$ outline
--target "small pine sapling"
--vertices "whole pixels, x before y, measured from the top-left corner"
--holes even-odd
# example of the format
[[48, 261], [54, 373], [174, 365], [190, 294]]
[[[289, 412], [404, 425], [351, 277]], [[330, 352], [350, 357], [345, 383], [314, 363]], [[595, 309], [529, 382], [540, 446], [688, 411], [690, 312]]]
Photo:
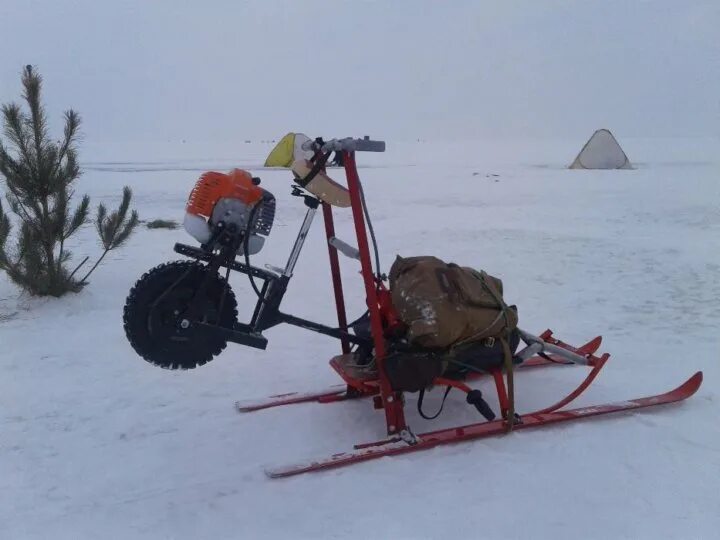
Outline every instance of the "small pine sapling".
[[13, 246], [7, 246], [13, 224], [0, 200], [0, 268], [23, 290], [38, 296], [61, 296], [68, 292], [78, 292], [86, 283], [86, 279], [108, 252], [125, 242], [137, 224], [137, 215], [134, 211], [127, 217], [131, 195], [130, 190], [126, 187], [119, 210], [109, 215], [102, 204], [98, 209], [98, 228], [105, 251], [89, 273], [81, 280], [74, 279], [75, 274], [84, 261], [71, 272], [67, 269], [72, 255], [66, 248], [66, 242], [88, 219], [90, 200], [85, 194], [73, 210], [71, 203], [74, 183], [81, 175], [76, 146], [79, 133], [80, 117], [74, 110], [65, 112], [63, 137], [58, 142], [49, 137], [46, 114], [41, 101], [42, 78], [31, 66], [27, 66], [22, 74], [23, 96], [29, 112], [14, 103], [3, 105], [2, 110], [4, 133], [7, 143], [0, 140], [0, 179], [4, 179], [8, 206], [20, 222]]

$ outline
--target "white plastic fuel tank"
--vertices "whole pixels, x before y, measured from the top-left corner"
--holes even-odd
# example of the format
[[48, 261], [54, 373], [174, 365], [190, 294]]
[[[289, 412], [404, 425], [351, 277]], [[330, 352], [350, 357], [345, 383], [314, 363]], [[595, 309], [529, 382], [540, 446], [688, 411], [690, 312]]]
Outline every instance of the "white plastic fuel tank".
[[[204, 244], [210, 240], [212, 233], [211, 227], [208, 223], [202, 216], [198, 216], [190, 213], [186, 213], [183, 221], [183, 225], [186, 231], [201, 244]], [[248, 255], [253, 255], [261, 251], [264, 245], [264, 239], [262, 236], [251, 234], [248, 240]], [[237, 252], [244, 255], [243, 245]]]

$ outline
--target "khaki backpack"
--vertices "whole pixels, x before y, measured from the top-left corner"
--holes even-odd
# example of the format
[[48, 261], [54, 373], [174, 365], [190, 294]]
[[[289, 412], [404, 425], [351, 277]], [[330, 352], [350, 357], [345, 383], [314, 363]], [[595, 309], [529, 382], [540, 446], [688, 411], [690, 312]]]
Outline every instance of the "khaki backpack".
[[[406, 336], [411, 346], [427, 350], [430, 355], [445, 358], [437, 367], [442, 374], [455, 354], [475, 343], [482, 343], [493, 348], [499, 340], [507, 381], [508, 408], [504, 426], [510, 431], [517, 420], [514, 402], [513, 351], [510, 346], [511, 334], [517, 329], [518, 317], [516, 306], [508, 306], [503, 299], [502, 281], [481, 271], [446, 263], [436, 257], [426, 256], [403, 258], [398, 256], [391, 268], [389, 277], [392, 301], [400, 319], [407, 327]], [[398, 362], [386, 366], [386, 373], [397, 380], [396, 386], [401, 388], [411, 382], [411, 390], [419, 389], [418, 411], [425, 418], [435, 418], [425, 416], [421, 409], [424, 392], [423, 384], [431, 384], [435, 374], [429, 377], [417, 370], [422, 366], [413, 366], [413, 357], [398, 356]]]
[[398, 256], [391, 268], [389, 276], [393, 304], [400, 318], [407, 326], [407, 338], [411, 345], [431, 349], [447, 349], [458, 345], [487, 340], [504, 339], [517, 327], [518, 319], [516, 306], [507, 306], [502, 297], [503, 289], [501, 280], [482, 271], [447, 263], [435, 257], [429, 256], [402, 258]]
[[[428, 256], [402, 258], [398, 256], [391, 268], [389, 277], [393, 304], [400, 318], [407, 327], [406, 336], [411, 346], [433, 350], [441, 349], [441, 356], [447, 358], [442, 363], [441, 371], [445, 370], [454, 353], [473, 343], [483, 343], [493, 348], [496, 340], [500, 342], [507, 380], [508, 408], [504, 426], [511, 431], [517, 419], [514, 402], [513, 353], [510, 344], [511, 333], [517, 328], [518, 321], [517, 308], [506, 304], [502, 298], [503, 289], [501, 280], [481, 271], [446, 263], [436, 257]], [[387, 366], [386, 372], [394, 374], [402, 388], [409, 379], [418, 387], [411, 359], [406, 359], [405, 365]], [[421, 408], [424, 389], [420, 389], [418, 408], [421, 415], [426, 418]]]

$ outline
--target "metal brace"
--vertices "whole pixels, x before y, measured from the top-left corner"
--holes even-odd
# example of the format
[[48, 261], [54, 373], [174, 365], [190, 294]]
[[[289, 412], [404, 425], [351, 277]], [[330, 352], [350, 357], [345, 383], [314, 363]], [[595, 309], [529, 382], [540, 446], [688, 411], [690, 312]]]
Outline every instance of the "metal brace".
[[407, 427], [400, 431], [398, 435], [401, 440], [412, 446], [417, 444], [421, 441], [417, 436], [413, 434], [409, 427]]

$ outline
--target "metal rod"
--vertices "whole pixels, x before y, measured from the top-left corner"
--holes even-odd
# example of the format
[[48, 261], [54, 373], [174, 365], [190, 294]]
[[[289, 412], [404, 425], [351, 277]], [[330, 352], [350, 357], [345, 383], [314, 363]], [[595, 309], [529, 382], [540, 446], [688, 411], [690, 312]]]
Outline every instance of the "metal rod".
[[[328, 249], [332, 280], [339, 329], [347, 334], [347, 318], [338, 254], [329, 243], [328, 245]], [[329, 242], [335, 236], [334, 221], [331, 205], [326, 203], [322, 203], [326, 237]], [[349, 353], [351, 349], [350, 344], [344, 336], [341, 340], [341, 347], [343, 354]]]
[[285, 277], [291, 277], [303, 246], [317, 209], [310, 207], [308, 209], [297, 237], [294, 244], [283, 274]]
[[344, 330], [329, 327], [325, 325], [280, 312], [278, 314], [278, 323], [285, 323], [293, 325], [331, 337], [343, 340], [349, 343], [354, 343], [366, 345], [370, 343], [371, 340], [351, 334]]
[[590, 364], [589, 360], [585, 357], [572, 352], [568, 350], [546, 342], [541, 338], [518, 328], [521, 338], [528, 346], [515, 355], [524, 360], [540, 352], [548, 354], [552, 354], [577, 364], [586, 365]]

